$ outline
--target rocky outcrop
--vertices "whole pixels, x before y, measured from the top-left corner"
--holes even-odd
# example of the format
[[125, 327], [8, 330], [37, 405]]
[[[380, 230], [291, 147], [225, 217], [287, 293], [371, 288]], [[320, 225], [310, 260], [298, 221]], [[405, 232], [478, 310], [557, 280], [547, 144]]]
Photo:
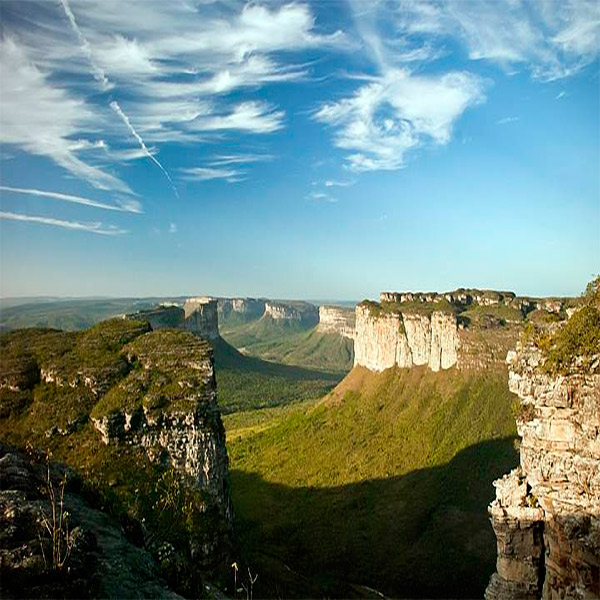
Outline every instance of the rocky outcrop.
[[[176, 572], [167, 569], [169, 581], [185, 591], [186, 581], [198, 581], [226, 565], [232, 537], [232, 517], [228, 479], [228, 464], [224, 430], [217, 403], [212, 351], [209, 342], [191, 333], [169, 328], [152, 332], [148, 323], [129, 319], [113, 319], [82, 332], [60, 332], [48, 330], [20, 330], [0, 336], [0, 382], [7, 382], [0, 392], [0, 435], [15, 445], [48, 448], [58, 457], [81, 472], [129, 511], [133, 517], [156, 528], [143, 537], [155, 556], [161, 555], [163, 542], [173, 545], [175, 559], [168, 558]], [[173, 526], [163, 523], [170, 514]], [[190, 524], [190, 531], [182, 532]]]
[[270, 301], [265, 302], [265, 311], [263, 317], [265, 317], [280, 321], [296, 321], [308, 326], [313, 326], [318, 323], [319, 315], [318, 308], [311, 304], [305, 302], [285, 303]]
[[185, 321], [180, 327], [195, 334], [208, 339], [215, 339], [219, 337], [217, 300], [206, 297], [188, 298], [184, 305]]
[[566, 300], [562, 298], [533, 298], [516, 296], [515, 292], [505, 291], [485, 290], [460, 288], [450, 292], [381, 292], [380, 297], [381, 303], [412, 304], [437, 304], [448, 303], [453, 307], [457, 309], [473, 306], [491, 307], [496, 306], [506, 306], [517, 309], [525, 315], [534, 310], [538, 309], [550, 312], [559, 313], [564, 309]]
[[173, 304], [164, 304], [152, 309], [145, 310], [126, 315], [128, 319], [150, 323], [152, 330], [173, 329], [180, 329], [188, 331], [207, 339], [216, 339], [219, 335], [217, 301], [208, 297], [194, 297], [186, 300], [183, 308]]
[[[89, 492], [85, 500], [80, 493], [81, 482], [68, 470], [63, 484], [64, 469], [54, 464], [46, 465], [39, 456], [25, 454], [0, 444], [0, 578], [3, 598], [110, 598], [125, 597], [148, 598], [182, 598], [167, 587], [150, 553], [134, 544], [126, 538], [122, 525], [90, 503]], [[51, 487], [58, 496], [64, 488], [62, 508], [57, 500], [53, 503], [58, 516], [68, 513], [68, 517], [61, 523], [52, 519], [52, 503], [47, 490]], [[54, 548], [52, 533], [59, 542], [59, 558], [65, 562], [61, 569], [54, 562]], [[49, 531], [43, 524], [44, 517], [48, 519]]]
[[410, 367], [418, 365], [426, 365], [434, 371], [450, 368], [456, 363], [459, 342], [456, 315], [435, 310], [429, 314], [394, 311], [385, 311], [376, 305], [362, 304], [356, 307], [355, 352], [355, 365], [363, 366], [374, 371], [381, 371], [396, 365], [400, 367]]
[[519, 396], [518, 432], [522, 439], [519, 467], [495, 483], [496, 497], [489, 509], [497, 539], [498, 556], [497, 569], [486, 591], [486, 600], [516, 598], [577, 599], [600, 598], [600, 357], [590, 367], [575, 369], [566, 375], [547, 373], [542, 367], [544, 359], [540, 350], [529, 342], [508, 354], [509, 374], [509, 389]]
[[128, 360], [139, 365], [95, 406], [91, 414], [92, 420], [104, 443], [131, 445], [143, 448], [151, 462], [170, 467], [186, 476], [189, 484], [207, 493], [227, 524], [231, 524], [232, 518], [228, 482], [228, 461], [225, 443], [225, 434], [217, 402], [216, 386], [211, 345], [188, 333], [173, 331], [150, 332], [135, 340], [124, 348]]
[[169, 328], [180, 328], [185, 319], [185, 314], [184, 309], [179, 306], [171, 304], [161, 305], [155, 308], [141, 311], [127, 315], [128, 318], [148, 322], [153, 330]]
[[321, 333], [335, 333], [340, 335], [349, 339], [353, 339], [356, 319], [354, 310], [333, 306], [319, 306], [319, 318], [318, 331]]
[[218, 309], [219, 317], [226, 319], [234, 315], [249, 319], [258, 319], [265, 313], [265, 299], [245, 298], [218, 298]]

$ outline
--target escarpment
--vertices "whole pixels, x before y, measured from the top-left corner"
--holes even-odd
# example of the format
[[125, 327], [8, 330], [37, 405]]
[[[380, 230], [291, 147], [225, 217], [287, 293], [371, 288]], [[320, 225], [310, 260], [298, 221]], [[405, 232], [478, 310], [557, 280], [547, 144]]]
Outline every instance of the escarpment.
[[546, 322], [566, 319], [572, 309], [572, 299], [537, 299], [518, 297], [514, 293], [460, 288], [450, 293], [382, 292], [379, 303], [366, 301], [356, 307], [355, 348], [355, 365], [363, 366], [375, 371], [380, 371], [394, 366], [405, 367], [424, 365], [435, 371], [456, 366], [462, 370], [506, 369], [504, 362], [507, 351], [516, 344], [519, 334], [527, 322]]
[[51, 330], [18, 330], [0, 336], [0, 348], [3, 358], [0, 370], [0, 437], [19, 448], [28, 444], [47, 450], [74, 469], [98, 492], [112, 498], [114, 512], [122, 511], [139, 524], [137, 537], [155, 557], [165, 578], [185, 595], [196, 595], [203, 579], [226, 567], [232, 541], [232, 520], [225, 435], [218, 405], [212, 350], [209, 342], [189, 332], [170, 329], [152, 330], [147, 322], [113, 318], [86, 331], [69, 333]]
[[350, 339], [354, 338], [355, 323], [356, 319], [354, 310], [333, 306], [319, 306], [319, 322], [317, 330], [321, 333], [336, 333], [346, 338]]
[[190, 332], [207, 339], [213, 340], [219, 337], [217, 300], [207, 297], [193, 297], [187, 299], [183, 307], [172, 304], [160, 305], [155, 308], [126, 315], [129, 319], [148, 322], [153, 330], [166, 329], [181, 329]]
[[456, 363], [457, 353], [459, 342], [456, 315], [435, 311], [428, 315], [404, 312], [380, 312], [375, 306], [359, 305], [356, 310], [356, 328], [354, 341], [355, 365], [364, 366], [371, 370], [380, 371], [396, 365], [400, 367], [410, 367], [418, 365], [426, 365], [434, 371], [451, 367]]
[[[497, 571], [493, 574], [485, 594], [486, 600], [502, 600], [511, 598], [542, 599], [566, 598], [579, 599], [600, 597], [600, 316], [596, 310], [595, 316], [584, 322], [583, 313], [576, 313], [566, 325], [554, 335], [544, 334], [538, 341], [526, 337], [508, 357], [510, 390], [518, 395], [517, 427], [521, 439], [519, 467], [495, 482], [496, 496], [489, 509], [497, 541]], [[584, 341], [591, 345], [586, 356], [573, 353]], [[570, 350], [561, 356], [561, 346]]]

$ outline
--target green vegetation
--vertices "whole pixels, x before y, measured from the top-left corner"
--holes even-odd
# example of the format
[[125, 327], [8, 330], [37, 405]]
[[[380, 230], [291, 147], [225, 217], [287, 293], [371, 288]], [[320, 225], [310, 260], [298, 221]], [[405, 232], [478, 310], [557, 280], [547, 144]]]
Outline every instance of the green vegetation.
[[507, 389], [506, 370], [472, 374], [451, 370], [435, 374], [417, 367], [409, 370], [391, 369], [379, 375], [357, 368], [324, 400], [225, 416], [231, 465], [232, 493], [244, 559], [260, 573], [256, 593], [269, 596], [353, 596], [365, 594], [365, 585], [392, 596], [480, 597], [494, 566], [495, 540], [487, 518], [486, 506], [493, 496], [491, 482], [517, 463], [513, 443], [516, 428], [511, 413], [512, 396]]
[[243, 355], [222, 339], [212, 341], [214, 349], [215, 369], [217, 380], [219, 404], [226, 412], [281, 405], [290, 402], [320, 397], [332, 389], [342, 379], [343, 374], [308, 369], [265, 361], [258, 358]]
[[538, 335], [535, 343], [541, 349], [545, 359], [542, 367], [545, 372], [552, 373], [568, 374], [574, 370], [589, 368], [600, 355], [600, 276], [587, 285], [586, 293], [582, 299], [582, 304], [565, 324], [555, 332]]
[[17, 304], [8, 300], [0, 300], [0, 327], [3, 331], [7, 330], [33, 327], [42, 328], [52, 328], [67, 331], [73, 331], [85, 329], [103, 320], [120, 315], [154, 307], [160, 300], [156, 298], [139, 299], [131, 298], [118, 298], [114, 299], [69, 299], [29, 302]]
[[201, 492], [185, 485], [184, 481], [159, 463], [150, 463], [144, 449], [130, 444], [103, 444], [89, 418], [143, 406], [154, 411], [191, 409], [204, 400], [208, 381], [211, 349], [208, 343], [187, 332], [163, 330], [151, 333], [147, 323], [114, 318], [83, 332], [60, 332], [52, 330], [21, 330], [0, 335], [0, 378], [1, 388], [0, 438], [8, 444], [45, 450], [56, 459], [65, 463], [78, 473], [88, 493], [97, 498], [98, 504], [120, 520], [128, 533], [139, 543], [146, 543], [159, 560], [162, 574], [185, 595], [197, 598], [202, 592], [197, 560], [192, 557], [192, 546], [219, 538], [218, 527], [225, 527], [213, 502], [208, 502]]
[[273, 319], [267, 315], [257, 320], [251, 321], [237, 328], [222, 332], [222, 337], [230, 344], [239, 349], [244, 349], [250, 352], [253, 345], [268, 342], [279, 341], [283, 337], [307, 331], [311, 327], [298, 320], [286, 319]]
[[354, 357], [352, 340], [335, 333], [320, 333], [316, 327], [299, 333], [292, 333], [263, 341], [258, 341], [249, 346], [244, 347], [246, 351], [265, 360], [314, 369], [345, 374], [352, 368]]

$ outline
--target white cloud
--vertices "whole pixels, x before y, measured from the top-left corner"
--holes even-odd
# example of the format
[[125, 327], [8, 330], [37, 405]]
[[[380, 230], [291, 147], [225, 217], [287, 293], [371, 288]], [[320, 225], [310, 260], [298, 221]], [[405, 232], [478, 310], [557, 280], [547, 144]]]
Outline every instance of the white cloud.
[[0, 219], [40, 224], [59, 227], [74, 230], [84, 231], [94, 233], [100, 235], [111, 236], [125, 234], [129, 232], [112, 225], [105, 225], [100, 222], [87, 222], [70, 221], [52, 218], [1, 211], [0, 212]]
[[66, 194], [35, 189], [16, 188], [7, 186], [0, 185], [0, 190], [7, 192], [48, 198], [106, 210], [127, 212], [140, 213], [141, 209], [140, 202], [128, 200], [124, 201], [118, 205], [110, 205], [87, 198]]
[[87, 181], [97, 188], [115, 190], [125, 193], [133, 193], [123, 181], [80, 159], [75, 152], [79, 149], [70, 137], [80, 136], [81, 131], [91, 129], [98, 118], [89, 105], [66, 90], [50, 83], [45, 74], [29, 61], [23, 48], [10, 38], [0, 40], [0, 72], [2, 109], [0, 113], [0, 143], [13, 144], [30, 153], [48, 157], [72, 174]]
[[499, 119], [497, 122], [498, 125], [503, 125], [512, 123], [516, 122], [520, 120], [520, 118], [515, 116], [509, 116]]
[[353, 96], [323, 106], [315, 113], [314, 118], [335, 128], [334, 142], [337, 147], [353, 152], [347, 156], [349, 168], [356, 172], [383, 169], [398, 169], [404, 165], [406, 152], [428, 143], [443, 145], [450, 141], [454, 123], [468, 107], [484, 101], [483, 82], [477, 76], [463, 72], [453, 72], [438, 76], [415, 75], [406, 69], [388, 69], [382, 76], [358, 89]]
[[236, 105], [231, 113], [197, 118], [188, 125], [190, 129], [196, 131], [213, 131], [236, 130], [251, 133], [269, 133], [282, 129], [284, 115], [283, 111], [275, 109], [265, 102], [249, 101]]
[[352, 186], [357, 182], [354, 180], [349, 180], [345, 181], [337, 180], [326, 180], [324, 183], [325, 187], [348, 187]]
[[190, 168], [183, 168], [179, 170], [183, 173], [183, 179], [196, 182], [218, 179], [224, 179], [230, 182], [239, 181], [239, 178], [244, 175], [244, 172], [237, 169], [229, 168], [203, 167], [194, 167]]
[[600, 51], [600, 3], [594, 0], [472, 0], [468, 2], [460, 0], [451, 0], [441, 3], [430, 0], [415, 2], [398, 0], [388, 15], [396, 30], [417, 44], [426, 36], [429, 43], [451, 37], [464, 45], [470, 59], [494, 61], [509, 72], [521, 66], [529, 70], [535, 78], [542, 80], [554, 80], [570, 76], [597, 58]]
[[322, 201], [332, 203], [336, 203], [339, 201], [328, 193], [319, 191], [315, 191], [308, 194], [308, 199], [318, 201]]

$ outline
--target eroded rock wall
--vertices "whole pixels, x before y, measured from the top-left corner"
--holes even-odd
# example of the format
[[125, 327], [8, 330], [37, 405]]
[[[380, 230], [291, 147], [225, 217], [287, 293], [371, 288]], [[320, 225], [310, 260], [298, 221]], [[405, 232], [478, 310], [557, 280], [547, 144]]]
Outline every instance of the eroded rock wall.
[[354, 339], [355, 319], [355, 311], [333, 306], [319, 306], [319, 320], [318, 331], [322, 333], [336, 333], [342, 336], [350, 339]]
[[517, 419], [518, 432], [521, 437], [520, 466], [495, 484], [496, 498], [489, 507], [498, 542], [497, 572], [493, 575], [486, 592], [486, 600], [512, 598], [583, 599], [600, 597], [600, 368], [597, 359], [591, 369], [566, 375], [549, 374], [540, 369], [541, 352], [531, 344], [509, 353], [509, 389], [519, 396], [520, 407]]
[[452, 314], [434, 310], [430, 315], [406, 312], [387, 312], [365, 305], [360, 305], [356, 308], [355, 349], [355, 365], [360, 365], [374, 371], [381, 371], [396, 365], [400, 367], [410, 367], [418, 365], [426, 365], [433, 371], [449, 368], [456, 364], [459, 341], [456, 317]]
[[218, 303], [218, 313], [225, 318], [229, 317], [234, 312], [249, 318], [260, 318], [265, 312], [265, 299], [245, 298], [219, 298]]
[[188, 298], [184, 305], [185, 319], [180, 328], [191, 332], [202, 337], [209, 339], [215, 339], [219, 337], [217, 301], [216, 299], [205, 297]]

